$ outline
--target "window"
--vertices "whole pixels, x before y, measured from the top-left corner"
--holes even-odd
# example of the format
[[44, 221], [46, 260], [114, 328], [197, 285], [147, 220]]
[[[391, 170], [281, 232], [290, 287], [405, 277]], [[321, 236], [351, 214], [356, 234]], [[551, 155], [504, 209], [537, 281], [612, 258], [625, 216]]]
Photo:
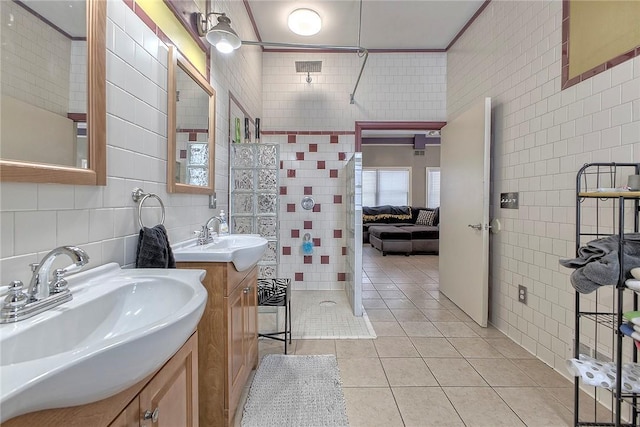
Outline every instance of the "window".
[[426, 192], [427, 208], [436, 208], [440, 206], [440, 168], [426, 168]]
[[363, 195], [363, 206], [369, 206], [392, 205], [398, 206], [409, 205], [411, 200], [411, 195], [410, 191], [411, 185], [411, 168], [364, 168], [362, 189]]

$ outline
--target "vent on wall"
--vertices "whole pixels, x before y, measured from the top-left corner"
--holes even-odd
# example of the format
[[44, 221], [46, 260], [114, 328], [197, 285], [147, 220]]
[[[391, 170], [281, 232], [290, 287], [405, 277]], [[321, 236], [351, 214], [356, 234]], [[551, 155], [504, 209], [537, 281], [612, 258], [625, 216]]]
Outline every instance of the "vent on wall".
[[425, 150], [415, 150], [414, 152], [414, 156], [425, 156]]

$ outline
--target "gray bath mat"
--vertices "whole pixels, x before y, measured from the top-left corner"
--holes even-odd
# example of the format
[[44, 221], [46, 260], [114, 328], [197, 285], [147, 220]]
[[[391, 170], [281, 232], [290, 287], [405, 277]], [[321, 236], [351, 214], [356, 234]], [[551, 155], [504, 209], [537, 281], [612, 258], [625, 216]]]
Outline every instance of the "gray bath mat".
[[345, 401], [336, 358], [332, 355], [266, 355], [262, 360], [253, 380], [245, 406], [242, 418], [242, 427], [311, 427], [348, 426]]

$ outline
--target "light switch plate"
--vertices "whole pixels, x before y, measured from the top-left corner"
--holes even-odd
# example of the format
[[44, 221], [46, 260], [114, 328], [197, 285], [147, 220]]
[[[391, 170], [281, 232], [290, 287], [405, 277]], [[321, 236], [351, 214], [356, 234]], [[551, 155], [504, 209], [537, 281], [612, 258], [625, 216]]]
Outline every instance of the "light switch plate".
[[212, 209], [216, 209], [217, 204], [216, 193], [212, 193], [214, 194], [209, 195], [209, 208]]

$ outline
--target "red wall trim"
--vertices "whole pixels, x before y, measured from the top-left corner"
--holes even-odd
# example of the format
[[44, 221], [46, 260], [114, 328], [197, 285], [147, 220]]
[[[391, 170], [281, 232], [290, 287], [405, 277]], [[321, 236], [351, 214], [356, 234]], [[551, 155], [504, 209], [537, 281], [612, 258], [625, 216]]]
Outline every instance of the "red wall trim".
[[67, 118], [75, 122], [87, 122], [87, 114], [85, 113], [67, 113]]
[[465, 25], [458, 33], [449, 44], [444, 51], [448, 51], [455, 43], [464, 33], [484, 10], [489, 4], [492, 0], [486, 0], [479, 8], [476, 12]]
[[356, 121], [355, 126], [355, 151], [360, 153], [362, 145], [362, 131], [365, 130], [439, 130], [446, 125], [446, 122], [398, 122], [384, 122], [362, 121]]
[[353, 131], [309, 131], [287, 130], [272, 130], [266, 131], [264, 130], [260, 132], [263, 135], [352, 135], [356, 133]]

